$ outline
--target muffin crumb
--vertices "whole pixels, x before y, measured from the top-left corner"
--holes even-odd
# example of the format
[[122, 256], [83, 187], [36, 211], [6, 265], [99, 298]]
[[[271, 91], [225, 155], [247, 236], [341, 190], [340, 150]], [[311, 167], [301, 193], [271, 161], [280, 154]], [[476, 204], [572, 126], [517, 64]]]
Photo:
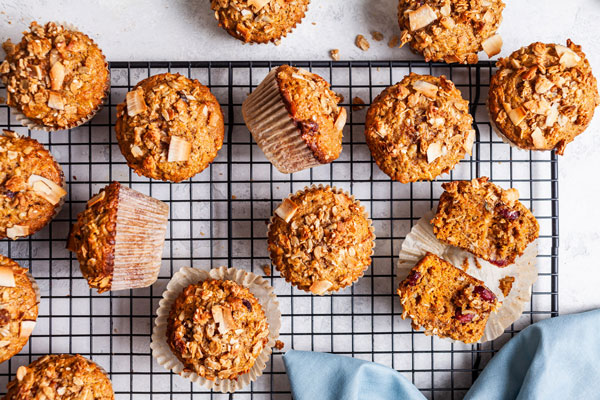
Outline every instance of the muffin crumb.
[[499, 280], [499, 288], [505, 297], [507, 297], [512, 289], [513, 284], [515, 280], [515, 277], [511, 276], [505, 276], [505, 277]]
[[369, 50], [370, 46], [370, 45], [368, 41], [364, 36], [359, 34], [359, 35], [356, 36], [355, 45], [362, 50], [365, 51]]

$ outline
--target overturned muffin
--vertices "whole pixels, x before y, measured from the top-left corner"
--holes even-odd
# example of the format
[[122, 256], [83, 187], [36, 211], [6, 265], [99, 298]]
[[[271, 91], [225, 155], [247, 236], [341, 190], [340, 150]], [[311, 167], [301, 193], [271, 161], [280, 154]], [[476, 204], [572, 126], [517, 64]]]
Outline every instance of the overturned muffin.
[[555, 150], [560, 155], [564, 154], [566, 146], [585, 130], [591, 122], [596, 108], [600, 102], [596, 80], [592, 73], [591, 67], [581, 47], [568, 40], [566, 46], [537, 42], [516, 51], [508, 57], [500, 59], [497, 64], [498, 70], [491, 79], [488, 104], [493, 126], [512, 143], [520, 148], [530, 150]]
[[126, 187], [117, 182], [114, 182], [104, 188], [87, 202], [86, 209], [79, 214], [76, 222], [71, 228], [67, 248], [76, 254], [83, 274], [91, 288], [97, 289], [99, 293], [111, 290], [120, 290], [147, 287], [156, 281], [161, 266], [163, 247], [168, 221], [169, 207], [165, 203]]
[[490, 313], [496, 310], [500, 305], [494, 293], [486, 287], [483, 282], [469, 275], [460, 269], [433, 254], [428, 253], [411, 271], [407, 278], [401, 282], [397, 291], [403, 308], [402, 319], [411, 318], [413, 328], [417, 330], [423, 328], [426, 335], [436, 335], [442, 338], [449, 338], [467, 343], [474, 343], [482, 338]]
[[436, 215], [431, 222], [433, 226], [434, 233], [439, 240], [450, 245], [458, 247], [470, 252], [476, 256], [500, 267], [504, 267], [513, 263], [517, 257], [523, 254], [527, 246], [539, 236], [539, 225], [533, 214], [519, 200], [519, 192], [515, 189], [505, 190], [488, 181], [487, 176], [469, 181], [456, 181], [442, 184], [445, 191], [441, 196]]

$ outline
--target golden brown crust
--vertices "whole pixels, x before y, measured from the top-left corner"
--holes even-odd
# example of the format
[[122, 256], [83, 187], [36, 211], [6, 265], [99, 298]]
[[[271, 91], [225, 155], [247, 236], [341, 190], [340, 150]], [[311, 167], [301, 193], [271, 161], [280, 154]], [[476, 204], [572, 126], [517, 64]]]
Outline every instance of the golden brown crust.
[[284, 201], [276, 211], [269, 228], [268, 237], [268, 248], [272, 262], [286, 280], [300, 289], [321, 295], [329, 291], [335, 291], [348, 286], [362, 276], [371, 263], [375, 235], [370, 221], [367, 217], [364, 208], [356, 201], [345, 193], [329, 187], [313, 187], [297, 193]]
[[105, 98], [109, 85], [109, 74], [106, 61], [101, 51], [91, 39], [83, 33], [65, 28], [52, 22], [42, 26], [32, 21], [29, 31], [25, 31], [21, 42], [15, 45], [9, 40], [2, 45], [8, 55], [0, 67], [0, 76], [7, 87], [7, 104], [17, 109], [33, 122], [56, 130], [70, 128], [85, 122], [100, 106]]
[[111, 382], [103, 370], [95, 363], [79, 355], [61, 354], [63, 355], [47, 355], [39, 358], [28, 366], [22, 366], [17, 369], [16, 378], [8, 384], [7, 393], [3, 399], [10, 400], [50, 399], [59, 400], [114, 400], [114, 394]]
[[211, 0], [211, 7], [215, 12], [215, 18], [219, 21], [219, 25], [223, 28], [232, 36], [244, 42], [261, 43], [276, 42], [293, 30], [303, 18], [311, 0]]
[[562, 155], [567, 144], [584, 131], [591, 122], [595, 109], [600, 102], [596, 80], [592, 73], [591, 67], [580, 47], [568, 40], [566, 46], [537, 42], [516, 51], [508, 57], [500, 59], [497, 64], [498, 70], [491, 80], [489, 94], [489, 108], [493, 124], [503, 135], [520, 148], [534, 150], [556, 150], [558, 154]]
[[331, 162], [338, 158], [342, 150], [343, 124], [339, 128], [336, 124], [341, 113], [345, 124], [345, 110], [337, 105], [342, 98], [332, 91], [328, 82], [319, 76], [304, 70], [287, 65], [283, 65], [278, 68], [276, 77], [282, 99], [289, 114], [300, 131], [302, 138], [310, 149], [317, 160], [323, 164]]
[[456, 181], [442, 184], [445, 191], [441, 196], [436, 215], [432, 221], [434, 234], [440, 241], [463, 249], [500, 267], [504, 267], [513, 263], [517, 257], [523, 254], [526, 247], [539, 236], [539, 224], [531, 212], [518, 199], [519, 194], [516, 189], [505, 190], [488, 181], [487, 176], [469, 181]]
[[412, 48], [423, 55], [426, 61], [444, 61], [448, 63], [477, 63], [478, 59], [477, 53], [484, 48], [483, 44], [486, 40], [494, 35], [502, 20], [502, 14], [505, 4], [500, 0], [400, 0], [398, 8], [399, 25], [402, 30], [401, 39], [402, 44], [409, 43]]
[[432, 180], [441, 174], [449, 172], [471, 150], [476, 133], [472, 128], [472, 118], [468, 110], [468, 101], [464, 100], [455, 85], [443, 76], [436, 77], [411, 73], [399, 83], [386, 89], [374, 100], [367, 113], [365, 129], [366, 140], [372, 155], [380, 169], [393, 179], [405, 183], [423, 180]]
[[413, 329], [424, 329], [426, 335], [436, 335], [443, 338], [447, 337], [467, 343], [477, 342], [483, 335], [487, 321], [491, 312], [496, 310], [500, 304], [494, 294], [482, 282], [435, 255], [428, 253], [411, 271], [407, 278], [401, 282], [397, 291], [403, 308], [402, 318], [411, 317]]
[[[66, 193], [63, 188], [64, 182], [63, 171], [51, 154], [44, 146], [32, 138], [19, 136], [13, 132], [4, 130], [4, 135], [0, 137], [0, 239], [7, 238], [15, 239], [19, 237], [29, 236], [43, 228], [55, 215], [60, 206]], [[51, 187], [42, 182], [34, 182], [39, 177], [48, 179]], [[45, 194], [45, 189], [50, 191], [57, 197], [51, 198]]]
[[[128, 95], [126, 101], [117, 106], [117, 120], [115, 126], [116, 135], [121, 151], [125, 157], [129, 166], [138, 174], [155, 179], [177, 182], [187, 179], [204, 170], [214, 159], [222, 146], [224, 137], [224, 123], [220, 105], [209, 89], [195, 80], [191, 80], [179, 74], [166, 73], [152, 76], [138, 83]], [[178, 152], [174, 147], [175, 143], [187, 146], [187, 152]]]
[[192, 371], [209, 380], [222, 379], [234, 379], [249, 371], [268, 342], [269, 329], [266, 317], [256, 297], [246, 288], [230, 280], [214, 280], [210, 279], [197, 284], [190, 284], [176, 299], [170, 311], [167, 323], [167, 343], [177, 358], [184, 364], [185, 370]]
[[85, 210], [78, 215], [76, 223], [72, 226], [68, 241], [68, 249], [76, 253], [83, 276], [87, 280], [90, 287], [98, 289], [98, 293], [102, 293], [111, 289], [114, 268], [115, 242], [120, 185], [118, 182], [112, 182], [89, 200]]
[[0, 308], [0, 364], [21, 351], [29, 339], [33, 327], [38, 315], [38, 300], [36, 291], [31, 280], [27, 274], [27, 269], [21, 267], [14, 261], [7, 257], [0, 255], [0, 265], [3, 275], [6, 273], [13, 276], [14, 280], [14, 287], [0, 285], [0, 297], [1, 301]]

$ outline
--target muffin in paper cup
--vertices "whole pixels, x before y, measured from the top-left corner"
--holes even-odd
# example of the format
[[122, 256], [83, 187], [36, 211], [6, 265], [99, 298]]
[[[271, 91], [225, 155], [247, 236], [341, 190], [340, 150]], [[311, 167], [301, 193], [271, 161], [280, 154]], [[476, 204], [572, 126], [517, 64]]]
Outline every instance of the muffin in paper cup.
[[282, 173], [292, 173], [331, 162], [338, 158], [342, 150], [342, 136], [347, 116], [345, 108], [338, 105], [342, 98], [329, 89], [329, 85], [324, 79], [303, 69], [283, 65], [270, 71], [264, 80], [248, 97], [243, 103], [242, 110], [245, 123], [256, 142], [270, 162]]
[[146, 287], [154, 283], [159, 275], [168, 220], [169, 208], [167, 204], [122, 185], [117, 182], [113, 182], [88, 201], [86, 209], [79, 214], [77, 222], [71, 227], [67, 248], [77, 254], [82, 273], [91, 288], [95, 288], [100, 292], [122, 290]]
[[[153, 356], [161, 366], [203, 387], [225, 393], [231, 393], [248, 385], [262, 375], [271, 354], [281, 327], [281, 313], [279, 309], [279, 304], [272, 288], [265, 279], [252, 273], [234, 268], [223, 267], [208, 270], [186, 267], [181, 268], [171, 279], [160, 301], [152, 337], [151, 347]], [[212, 281], [231, 281], [249, 291], [260, 305], [268, 325], [268, 336], [265, 344], [249, 371], [239, 375], [234, 379], [221, 379], [217, 377], [213, 379], [208, 379], [187, 368], [173, 352], [167, 341], [167, 334], [170, 328], [168, 322], [170, 313], [183, 291], [191, 285]], [[215, 316], [219, 331], [223, 320], [219, 322]], [[223, 322], [228, 322], [226, 317]]]
[[[539, 275], [536, 267], [537, 241], [530, 244], [525, 251], [513, 264], [500, 268], [482, 259], [475, 257], [469, 252], [440, 242], [433, 233], [433, 228], [430, 222], [435, 215], [435, 210], [431, 210], [416, 223], [402, 244], [397, 272], [397, 279], [398, 283], [406, 279], [412, 269], [428, 252], [436, 255], [463, 270], [473, 277], [482, 281], [502, 303], [498, 310], [490, 315], [482, 337], [477, 343], [484, 343], [495, 339], [502, 335], [505, 329], [519, 319], [531, 297], [532, 287]], [[501, 281], [508, 277], [513, 278], [512, 287], [505, 297], [501, 287]], [[442, 339], [455, 342], [449, 338]]]
[[[74, 128], [91, 120], [100, 110], [110, 91], [110, 72], [104, 55], [92, 39], [78, 30], [78, 28], [68, 23], [49, 22], [43, 27], [32, 21], [29, 31], [25, 32], [22, 42], [15, 45], [8, 40], [4, 45], [8, 50], [6, 59], [0, 67], [0, 76], [7, 87], [7, 102], [16, 118], [22, 125], [30, 129], [50, 132]], [[42, 46], [32, 46], [30, 50], [22, 44], [32, 42], [38, 43], [43, 40], [49, 40], [68, 33], [66, 48], [69, 52], [69, 63], [64, 63], [64, 59], [54, 47], [48, 52], [42, 52]], [[44, 113], [35, 118], [22, 110], [25, 102], [28, 106], [32, 101], [38, 110], [40, 104], [45, 103]], [[43, 85], [46, 90], [33, 93], [19, 93], [21, 82], [26, 82], [25, 87], [31, 87], [32, 83], [36, 85]], [[48, 65], [47, 70], [34, 66], [35, 77], [24, 73], [19, 68], [28, 68], [30, 60], [32, 65]], [[80, 63], [76, 77], [65, 65]], [[12, 77], [19, 86], [11, 89], [9, 84]], [[48, 88], [46, 82], [46, 76], [49, 83]], [[45, 124], [44, 119], [49, 120]]]
[[[267, 229], [268, 233], [268, 250], [272, 262], [285, 280], [299, 289], [317, 295], [330, 294], [350, 286], [360, 279], [371, 264], [375, 246], [375, 234], [371, 219], [365, 209], [353, 195], [338, 188], [320, 185], [313, 185], [288, 196], [274, 212]], [[312, 236], [297, 238], [304, 226]], [[335, 242], [330, 239], [334, 236], [338, 236]]]

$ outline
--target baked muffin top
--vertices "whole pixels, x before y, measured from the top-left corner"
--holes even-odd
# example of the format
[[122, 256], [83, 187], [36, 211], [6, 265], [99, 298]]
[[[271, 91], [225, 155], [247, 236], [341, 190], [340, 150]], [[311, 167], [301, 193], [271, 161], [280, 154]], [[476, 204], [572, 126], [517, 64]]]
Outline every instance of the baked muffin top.
[[534, 150], [556, 150], [557, 154], [562, 155], [567, 144], [584, 131], [591, 121], [596, 107], [600, 102], [596, 80], [592, 74], [591, 67], [580, 47], [568, 40], [566, 46], [537, 42], [513, 52], [510, 56], [499, 60], [497, 64], [498, 70], [491, 79], [489, 94], [489, 108], [493, 123], [502, 134], [520, 148]]
[[0, 76], [7, 87], [7, 104], [17, 109], [31, 121], [54, 130], [65, 129], [79, 125], [87, 120], [103, 102], [109, 87], [109, 74], [106, 61], [101, 51], [89, 37], [82, 33], [50, 22], [43, 26], [32, 21], [29, 31], [25, 31], [21, 42], [15, 45], [9, 39], [3, 45], [7, 57], [0, 67]]
[[247, 288], [229, 280], [219, 280], [209, 279], [189, 286], [184, 289], [172, 305], [167, 322], [167, 342], [175, 356], [184, 364], [185, 370], [192, 371], [209, 380], [222, 379], [235, 379], [250, 370], [268, 342], [269, 328], [265, 314], [257, 299]]
[[28, 366], [22, 366], [17, 369], [16, 378], [7, 385], [7, 393], [3, 399], [8, 400], [42, 399], [67, 400], [114, 400], [114, 394], [111, 382], [103, 370], [95, 363], [79, 355], [61, 354], [63, 355], [47, 355], [39, 358]]
[[312, 187], [296, 193], [288, 198], [276, 209], [268, 230], [268, 248], [272, 262], [286, 280], [300, 289], [320, 295], [349, 286], [361, 276], [371, 263], [375, 237], [373, 229], [364, 209], [354, 198], [334, 188], [326, 187]]
[[462, 98], [461, 93], [452, 82], [444, 77], [436, 77], [411, 73], [399, 83], [384, 90], [373, 102], [367, 113], [365, 130], [366, 140], [372, 155], [380, 169], [393, 179], [405, 183], [423, 180], [432, 180], [441, 174], [449, 172], [466, 154], [470, 154], [475, 137], [475, 132], [472, 127], [473, 120], [468, 109], [468, 102]]
[[19, 352], [26, 344], [35, 326], [38, 313], [38, 295], [32, 281], [27, 274], [27, 269], [21, 267], [10, 258], [0, 255], [0, 297], [2, 301], [0, 305], [0, 363], [4, 362]]
[[342, 150], [343, 127], [346, 121], [346, 109], [337, 105], [342, 98], [332, 91], [328, 82], [319, 76], [308, 71], [282, 64], [277, 70], [276, 80], [279, 86], [282, 99], [289, 114], [301, 132], [302, 138], [311, 150], [318, 161], [322, 163], [329, 163], [338, 158]]
[[311, 0], [211, 0], [211, 7], [215, 12], [215, 17], [219, 22], [219, 26], [223, 27], [230, 35], [245, 42], [261, 43], [276, 42], [282, 37], [286, 36], [303, 18]]
[[82, 273], [91, 288], [96, 288], [100, 294], [111, 289], [114, 268], [115, 242], [120, 185], [117, 181], [102, 189], [88, 201], [85, 210], [79, 213], [76, 223], [72, 226], [68, 241], [68, 249], [76, 253]]
[[180, 74], [166, 73], [152, 76], [139, 82], [132, 91], [127, 94], [126, 101], [117, 106], [117, 118], [115, 129], [120, 148], [129, 165], [137, 174], [158, 180], [178, 182], [189, 178], [202, 171], [213, 161], [222, 145], [224, 136], [224, 123], [220, 105], [207, 87]]
[[477, 53], [484, 49], [490, 58], [499, 53], [502, 45], [502, 39], [495, 33], [502, 20], [502, 12], [505, 6], [502, 0], [400, 0], [398, 8], [399, 23], [402, 30], [401, 37], [401, 44], [409, 43], [412, 48], [423, 55], [426, 61], [444, 61], [448, 63], [477, 63], [478, 59]]
[[47, 149], [34, 139], [27, 137], [22, 137], [11, 131], [4, 130], [4, 134], [0, 138], [0, 239], [5, 238], [15, 239], [31, 235], [44, 227], [54, 216], [61, 205], [66, 192], [63, 188], [64, 180], [62, 169]]

